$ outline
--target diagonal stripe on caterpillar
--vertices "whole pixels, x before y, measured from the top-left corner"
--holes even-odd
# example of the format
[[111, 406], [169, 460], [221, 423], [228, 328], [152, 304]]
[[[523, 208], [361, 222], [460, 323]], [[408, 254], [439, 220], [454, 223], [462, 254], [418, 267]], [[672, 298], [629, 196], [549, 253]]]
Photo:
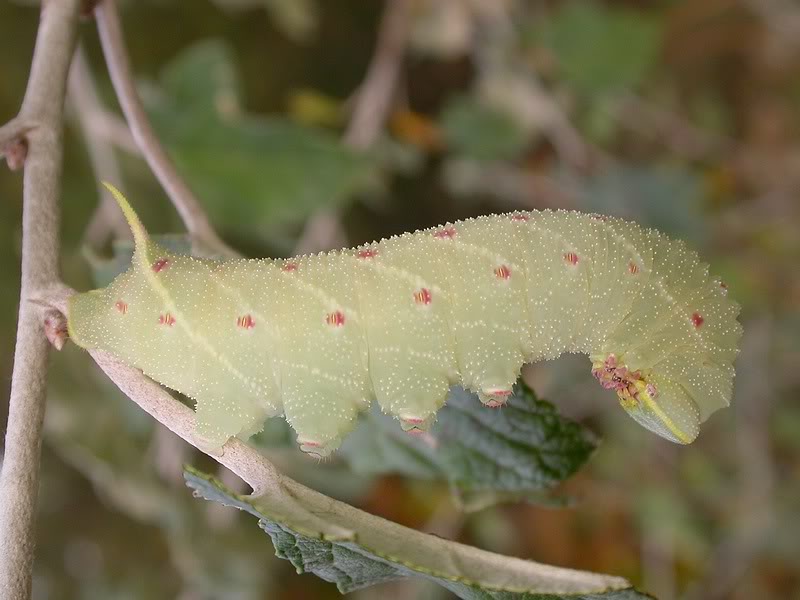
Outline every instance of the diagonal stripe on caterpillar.
[[302, 450], [322, 457], [335, 449], [354, 424], [358, 413], [375, 400], [409, 432], [421, 432], [432, 422], [451, 385], [459, 384], [476, 392], [486, 407], [500, 407], [506, 401], [523, 363], [554, 358], [566, 351], [589, 354], [593, 373], [604, 388], [616, 390], [623, 408], [643, 426], [672, 441], [689, 444], [712, 412], [729, 404], [741, 326], [737, 323], [738, 306], [726, 297], [725, 285], [708, 275], [708, 268], [684, 243], [626, 221], [568, 211], [527, 212], [483, 217], [390, 238], [358, 248], [285, 260], [245, 260], [215, 261], [175, 255], [153, 243], [121, 193], [109, 185], [131, 225], [136, 243], [132, 265], [106, 288], [73, 296], [68, 311], [69, 336], [81, 347], [106, 349], [161, 383], [197, 400], [198, 433], [216, 448], [232, 436], [246, 437], [260, 429], [266, 417], [283, 414], [296, 431]]

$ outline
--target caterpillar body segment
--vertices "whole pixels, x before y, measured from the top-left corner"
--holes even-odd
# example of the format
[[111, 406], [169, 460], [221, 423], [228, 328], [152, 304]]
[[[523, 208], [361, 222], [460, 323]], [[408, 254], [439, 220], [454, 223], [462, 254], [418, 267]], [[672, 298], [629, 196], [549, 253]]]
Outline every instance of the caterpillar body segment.
[[72, 297], [68, 317], [71, 338], [81, 347], [106, 349], [159, 382], [197, 400], [198, 433], [212, 446], [221, 446], [231, 435], [245, 437], [260, 429], [265, 418], [283, 414], [296, 431], [302, 450], [323, 456], [334, 450], [372, 400], [398, 419], [404, 430], [418, 433], [431, 425], [452, 384], [471, 388], [488, 407], [502, 407], [524, 363], [556, 357], [565, 351], [590, 354], [593, 373], [603, 387], [617, 391], [622, 406], [642, 425], [675, 442], [688, 443], [697, 436], [700, 423], [730, 400], [740, 327], [736, 319], [738, 309], [698, 257], [682, 243], [621, 220], [566, 211], [525, 212], [479, 218], [394, 237], [354, 249], [281, 260], [236, 260], [219, 262], [171, 254], [151, 241], [120, 193], [113, 189], [135, 233], [136, 247], [131, 267], [105, 288]]

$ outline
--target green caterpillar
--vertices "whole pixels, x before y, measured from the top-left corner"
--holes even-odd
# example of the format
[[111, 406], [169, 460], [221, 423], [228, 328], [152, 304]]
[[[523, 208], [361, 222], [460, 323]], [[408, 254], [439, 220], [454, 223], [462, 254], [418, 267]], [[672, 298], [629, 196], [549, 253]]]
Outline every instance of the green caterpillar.
[[566, 351], [589, 354], [594, 375], [605, 388], [615, 389], [625, 410], [643, 426], [672, 441], [689, 444], [712, 412], [729, 404], [741, 326], [737, 323], [738, 306], [727, 298], [724, 284], [708, 276], [708, 268], [683, 243], [618, 219], [564, 211], [521, 212], [470, 219], [346, 250], [282, 260], [208, 260], [172, 254], [152, 241], [121, 193], [109, 185], [129, 221], [136, 245], [131, 266], [107, 287], [72, 296], [68, 311], [69, 337], [82, 348], [107, 350], [162, 384], [195, 399], [199, 435], [218, 448], [231, 436], [246, 437], [260, 430], [265, 418], [282, 414], [296, 431], [301, 449], [323, 457], [335, 449], [373, 399], [409, 432], [425, 431], [443, 404], [451, 384], [474, 390], [485, 405], [498, 408], [507, 399], [524, 363], [554, 358]]

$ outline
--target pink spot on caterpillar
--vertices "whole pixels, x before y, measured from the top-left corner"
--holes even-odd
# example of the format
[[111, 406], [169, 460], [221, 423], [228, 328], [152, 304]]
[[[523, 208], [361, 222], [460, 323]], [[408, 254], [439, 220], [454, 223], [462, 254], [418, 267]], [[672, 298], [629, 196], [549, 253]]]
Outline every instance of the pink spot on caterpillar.
[[299, 266], [295, 263], [289, 262], [291, 263], [287, 263], [281, 267], [282, 271], [287, 272], [292, 272], [297, 271], [298, 267]]
[[424, 430], [414, 427], [411, 428], [406, 430], [405, 433], [406, 433], [413, 436], [421, 436], [425, 434], [426, 433]]
[[524, 222], [529, 220], [528, 216], [524, 214], [516, 214], [512, 215], [511, 220], [516, 221]]
[[639, 272], [639, 268], [637, 264], [636, 263], [631, 261], [628, 266], [628, 271], [629, 273], [634, 275], [638, 273]]
[[503, 280], [508, 280], [511, 276], [511, 272], [510, 268], [506, 265], [501, 265], [494, 269], [494, 273], [497, 278]]
[[313, 448], [319, 448], [323, 446], [324, 445], [320, 442], [315, 441], [303, 440], [300, 445]]
[[452, 227], [447, 227], [439, 230], [434, 233], [434, 237], [441, 239], [451, 239], [455, 237], [457, 233], [456, 229]]
[[417, 304], [428, 305], [432, 302], [432, 296], [430, 291], [426, 288], [422, 288], [413, 294], [414, 300]]
[[603, 221], [604, 222], [608, 220], [607, 216], [595, 213], [590, 215], [591, 218], [595, 220]]
[[160, 315], [158, 320], [159, 324], [171, 327], [176, 321], [172, 315], [168, 312]]
[[569, 252], [564, 254], [564, 260], [569, 264], [573, 266], [577, 265], [579, 261], [579, 258], [577, 254], [573, 252]]
[[379, 251], [372, 249], [366, 249], [358, 252], [357, 257], [361, 259], [370, 259], [376, 257]]
[[340, 327], [344, 325], [345, 321], [345, 315], [340, 311], [335, 311], [326, 315], [326, 323], [331, 326], [336, 327]]
[[406, 417], [401, 420], [411, 425], [417, 425], [422, 424], [425, 420], [425, 419], [418, 417]]
[[152, 266], [152, 270], [156, 273], [158, 273], [167, 268], [170, 262], [167, 258], [160, 258], [154, 262]]
[[114, 305], [117, 311], [124, 315], [125, 314], [127, 313], [128, 309], [128, 304], [122, 300], [118, 300]]
[[699, 328], [703, 325], [704, 321], [704, 318], [698, 312], [694, 312], [692, 315], [691, 319], [693, 324], [695, 328]]
[[653, 384], [647, 384], [645, 389], [647, 393], [650, 397], [654, 399], [658, 396], [658, 392], [656, 388]]
[[250, 329], [254, 328], [256, 323], [250, 314], [242, 316], [237, 317], [237, 326], [244, 329]]

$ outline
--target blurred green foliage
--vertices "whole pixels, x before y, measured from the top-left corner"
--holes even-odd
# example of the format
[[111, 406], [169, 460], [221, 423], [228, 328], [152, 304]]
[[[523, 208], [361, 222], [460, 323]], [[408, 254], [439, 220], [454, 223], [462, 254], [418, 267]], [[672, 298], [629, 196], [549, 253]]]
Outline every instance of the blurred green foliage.
[[243, 113], [238, 82], [231, 49], [219, 41], [211, 40], [192, 45], [166, 65], [160, 79], [161, 85], [150, 103], [150, 114], [163, 142], [168, 146], [181, 171], [196, 189], [200, 189], [210, 216], [223, 233], [245, 240], [262, 238], [289, 222], [304, 218], [320, 208], [340, 205], [369, 181], [370, 165], [367, 157], [357, 156], [328, 132], [314, 129], [282, 118]]
[[[184, 175], [230, 243], [254, 254], [289, 252], [311, 214], [332, 209], [352, 244], [454, 219], [503, 210], [558, 207], [595, 211], [631, 218], [693, 241], [742, 305], [745, 334], [733, 406], [710, 419], [697, 443], [681, 449], [640, 430], [590, 378], [585, 358], [568, 357], [526, 369], [525, 376], [540, 397], [552, 399], [560, 412], [602, 433], [603, 442], [573, 479], [532, 503], [495, 506], [497, 498], [460, 498], [485, 510], [462, 514], [440, 472], [453, 469], [430, 461], [427, 449], [413, 462], [405, 437], [390, 452], [370, 444], [320, 465], [298, 454], [281, 421], [273, 421], [258, 442], [283, 471], [313, 487], [395, 521], [490, 549], [553, 564], [619, 574], [660, 598], [790, 599], [799, 591], [800, 507], [800, 235], [800, 109], [800, 56], [794, 3], [735, 0], [642, 2], [416, 0], [401, 84], [381, 138], [364, 154], [353, 153], [340, 140], [374, 46], [382, 3], [348, 0], [334, 3], [290, 0], [161, 1], [123, 4], [123, 25], [147, 108]], [[289, 562], [275, 559], [263, 534], [248, 519], [190, 498], [181, 480], [182, 462], [210, 471], [215, 465], [162, 431], [109, 384], [84, 354], [69, 346], [52, 360], [43, 467], [35, 598], [336, 598], [337, 588], [311, 576], [297, 577]], [[78, 129], [71, 120], [67, 128], [62, 228], [64, 278], [77, 289], [91, 288], [98, 268], [119, 269], [101, 252], [88, 261], [80, 238], [96, 204], [94, 174]], [[20, 258], [21, 177], [1, 170], [0, 183], [0, 371], [8, 389], [12, 364]], [[24, 93], [38, 17], [29, 3], [0, 2], [0, 119], [14, 115]], [[118, 148], [126, 192], [153, 232], [180, 233], [180, 222], [140, 158]], [[81, 32], [102, 95], [110, 110], [117, 110], [90, 20]], [[353, 597], [445, 597], [437, 586], [391, 582]], [[579, 162], [564, 148], [564, 123], [573, 128], [589, 159]], [[552, 479], [563, 479], [586, 459], [581, 453]], [[370, 442], [390, 443], [389, 433]]]

